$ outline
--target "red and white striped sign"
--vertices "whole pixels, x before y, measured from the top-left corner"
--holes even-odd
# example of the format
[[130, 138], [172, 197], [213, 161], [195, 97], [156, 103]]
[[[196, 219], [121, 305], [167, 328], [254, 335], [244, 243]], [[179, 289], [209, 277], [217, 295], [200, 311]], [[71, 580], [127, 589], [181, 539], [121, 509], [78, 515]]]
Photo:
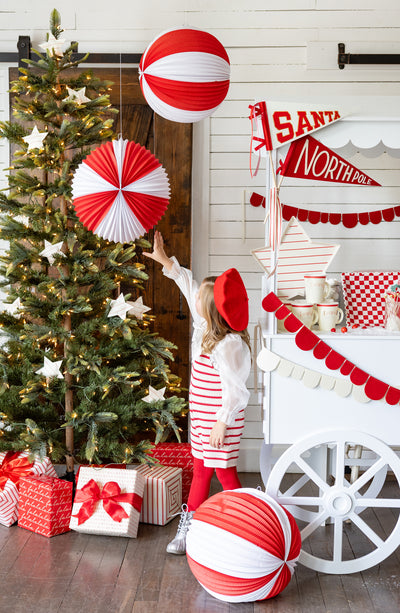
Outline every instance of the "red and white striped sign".
[[367, 186], [379, 186], [381, 185], [320, 142], [311, 136], [306, 136], [291, 143], [288, 153], [283, 163], [278, 172], [284, 176], [313, 180], [342, 183], [350, 185]]
[[[304, 275], [323, 275], [337, 252], [340, 246], [316, 243], [312, 242], [296, 219], [292, 217], [283, 234], [279, 250], [279, 258], [277, 268], [277, 294], [284, 299], [289, 299], [298, 295], [304, 295]], [[273, 261], [271, 247], [264, 247], [251, 252], [266, 273], [270, 274]]]
[[139, 522], [160, 525], [164, 525], [170, 521], [176, 514], [180, 512], [182, 503], [182, 469], [177, 467], [155, 466], [141, 465], [135, 468], [145, 479], [145, 483], [142, 508]]
[[325, 105], [309, 104], [302, 104], [287, 102], [268, 102], [262, 101], [250, 106], [250, 118], [252, 122], [252, 150], [266, 156], [268, 150], [273, 150], [335, 122], [343, 117], [343, 113], [336, 108]]

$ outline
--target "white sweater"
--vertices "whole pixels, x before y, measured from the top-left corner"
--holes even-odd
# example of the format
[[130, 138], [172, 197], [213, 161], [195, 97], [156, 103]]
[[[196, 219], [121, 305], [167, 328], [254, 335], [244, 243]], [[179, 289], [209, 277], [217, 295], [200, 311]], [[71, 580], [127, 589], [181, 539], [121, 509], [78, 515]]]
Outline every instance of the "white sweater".
[[[229, 333], [214, 348], [210, 356], [213, 365], [220, 375], [222, 390], [222, 407], [216, 412], [217, 419], [228, 425], [233, 423], [238, 412], [247, 406], [250, 394], [246, 386], [246, 382], [250, 373], [251, 363], [251, 355], [248, 347], [239, 334]], [[205, 319], [198, 314], [195, 306], [196, 296], [199, 286], [193, 279], [192, 272], [180, 266], [176, 258], [172, 257], [174, 264], [170, 271], [163, 267], [163, 274], [176, 282], [188, 302], [193, 321], [193, 330], [191, 350], [191, 356], [192, 362], [202, 353], [201, 344], [206, 325]]]

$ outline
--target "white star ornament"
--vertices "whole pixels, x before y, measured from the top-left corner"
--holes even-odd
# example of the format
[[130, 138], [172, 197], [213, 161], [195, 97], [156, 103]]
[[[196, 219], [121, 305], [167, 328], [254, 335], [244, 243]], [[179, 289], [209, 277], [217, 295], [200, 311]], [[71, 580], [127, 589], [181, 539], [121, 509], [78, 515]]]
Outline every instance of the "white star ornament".
[[63, 53], [62, 48], [65, 42], [65, 39], [56, 39], [52, 33], [49, 33], [47, 42], [43, 43], [38, 46], [45, 51], [48, 51], [51, 57], [62, 57]]
[[55, 259], [54, 255], [61, 255], [62, 257], [66, 257], [64, 253], [61, 250], [61, 249], [63, 245], [63, 241], [58, 242], [60, 243], [52, 244], [46, 240], [45, 241], [45, 249], [41, 251], [39, 255], [46, 257], [51, 265], [53, 264]]
[[58, 377], [56, 378], [60, 379], [64, 378], [60, 370], [61, 365], [64, 360], [60, 360], [55, 362], [50, 361], [48, 358], [44, 357], [44, 366], [39, 369], [35, 372], [48, 378]]
[[21, 314], [16, 314], [16, 312], [20, 309], [22, 305], [21, 304], [20, 298], [17, 298], [14, 302], [10, 304], [6, 303], [3, 303], [3, 307], [6, 312], [14, 316], [19, 319], [21, 316]]
[[135, 302], [127, 301], [126, 304], [130, 305], [129, 314], [129, 315], [133, 315], [138, 319], [143, 319], [143, 314], [148, 311], [152, 309], [151, 308], [143, 304], [143, 298], [139, 297]]
[[77, 103], [78, 104], [83, 104], [87, 102], [90, 102], [90, 98], [88, 98], [85, 94], [86, 87], [81, 88], [80, 90], [76, 90], [72, 89], [67, 86], [68, 94], [69, 94], [65, 99], [65, 101], [73, 101]]
[[150, 403], [165, 399], [164, 395], [166, 390], [166, 387], [164, 387], [159, 390], [156, 389], [151, 386], [149, 386], [149, 392], [147, 396], [142, 399], [144, 401], [148, 403]]
[[108, 314], [108, 317], [112, 317], [119, 316], [122, 320], [126, 319], [128, 311], [132, 308], [130, 304], [125, 301], [124, 295], [125, 294], [121, 293], [116, 300], [111, 300], [111, 308]]
[[39, 149], [43, 148], [43, 139], [47, 136], [48, 132], [39, 132], [37, 126], [35, 125], [30, 135], [23, 137], [23, 139], [28, 145], [28, 151], [35, 149]]

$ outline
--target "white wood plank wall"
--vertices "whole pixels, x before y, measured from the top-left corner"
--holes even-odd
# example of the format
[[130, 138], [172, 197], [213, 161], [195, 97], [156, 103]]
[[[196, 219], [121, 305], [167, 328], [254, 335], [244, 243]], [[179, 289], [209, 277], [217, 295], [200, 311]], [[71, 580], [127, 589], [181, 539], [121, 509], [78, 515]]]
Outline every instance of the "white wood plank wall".
[[[399, 66], [350, 66], [340, 71], [336, 63], [337, 43], [344, 42], [348, 52], [379, 53], [386, 52], [400, 53], [400, 6], [397, 0], [223, 0], [131, 0], [119, 0], [112, 11], [107, 0], [82, 0], [78, 3], [59, 6], [66, 39], [79, 41], [79, 51], [132, 52], [142, 53], [152, 38], [167, 28], [187, 25], [204, 29], [217, 36], [227, 49], [232, 65], [231, 86], [226, 100], [212, 118], [195, 128], [194, 157], [194, 247], [193, 260], [195, 272], [201, 276], [220, 273], [227, 267], [236, 266], [243, 275], [250, 294], [251, 331], [261, 315], [261, 274], [249, 251], [264, 244], [263, 211], [246, 204], [243, 222], [242, 194], [263, 190], [264, 172], [251, 181], [249, 170], [249, 135], [248, 104], [256, 99], [335, 103], [366, 114], [379, 114], [380, 110], [370, 97], [400, 96]], [[376, 160], [357, 155], [350, 160], [385, 186], [381, 188], [334, 187], [328, 184], [307, 184], [285, 179], [281, 194], [283, 202], [322, 210], [345, 211], [363, 210], [398, 203], [400, 199], [400, 161], [385, 154]], [[353, 269], [388, 269], [398, 266], [399, 240], [399, 222], [346, 229], [337, 226], [304, 224], [310, 237], [341, 242], [341, 248], [332, 266], [332, 273]], [[36, 45], [44, 40], [50, 11], [56, 4], [51, 0], [34, 3], [29, 0], [0, 0], [0, 51], [14, 50], [19, 34], [29, 34]], [[262, 437], [261, 404], [253, 391], [248, 410], [241, 457], [241, 470], [256, 470]], [[6, 116], [7, 66], [0, 67], [0, 118]], [[7, 153], [4, 144], [0, 143], [0, 167], [7, 165]]]

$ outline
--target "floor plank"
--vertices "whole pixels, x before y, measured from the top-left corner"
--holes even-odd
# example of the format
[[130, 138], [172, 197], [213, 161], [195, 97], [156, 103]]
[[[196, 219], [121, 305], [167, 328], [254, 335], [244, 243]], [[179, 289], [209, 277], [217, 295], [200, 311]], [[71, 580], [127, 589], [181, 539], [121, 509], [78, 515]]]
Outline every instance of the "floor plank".
[[[0, 526], [0, 613], [140, 613], [270, 613], [397, 613], [400, 609], [400, 549], [395, 552], [375, 568], [348, 575], [325, 575], [298, 564], [292, 580], [284, 592], [271, 600], [255, 603], [229, 604], [214, 598], [203, 589], [192, 574], [184, 556], [172, 556], [165, 553], [166, 544], [174, 537], [178, 522], [177, 517], [165, 527], [140, 524], [137, 539], [91, 535], [72, 532], [49, 539], [14, 526], [7, 528]], [[391, 532], [399, 514], [387, 509], [368, 509], [363, 515], [377, 534], [384, 537]], [[332, 526], [321, 526], [304, 544], [305, 549], [319, 556], [329, 556], [332, 548]], [[368, 541], [350, 525], [346, 525], [343, 546], [344, 556], [350, 556], [354, 550], [359, 556], [368, 551]], [[255, 487], [261, 485], [260, 474], [241, 474], [242, 486]], [[387, 482], [381, 495], [398, 497], [399, 493], [393, 483]], [[213, 479], [211, 494], [219, 490], [219, 484]], [[288, 475], [288, 485], [296, 478]]]

